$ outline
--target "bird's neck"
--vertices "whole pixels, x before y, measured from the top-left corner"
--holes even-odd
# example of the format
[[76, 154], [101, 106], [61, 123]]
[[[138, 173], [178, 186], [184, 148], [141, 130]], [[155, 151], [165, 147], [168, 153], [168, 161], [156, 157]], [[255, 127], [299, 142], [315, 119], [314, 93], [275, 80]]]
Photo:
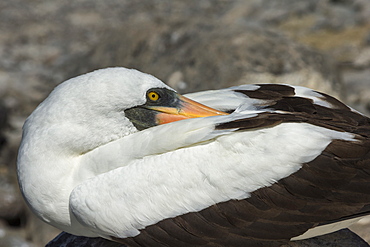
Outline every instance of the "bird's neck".
[[[96, 175], [102, 171], [91, 166], [81, 167], [80, 162], [84, 155], [99, 146], [119, 138], [126, 133], [120, 133], [119, 126], [114, 125], [99, 129], [92, 126], [88, 129], [84, 128], [81, 124], [70, 122], [62, 125], [57, 123], [53, 124], [39, 123], [32, 116], [25, 125], [22, 142], [20, 147], [17, 165], [18, 167], [18, 178], [22, 193], [30, 207], [41, 219], [57, 227], [66, 231], [74, 224], [73, 228], [80, 228], [79, 222], [74, 223], [69, 208], [69, 197], [74, 187], [89, 178]], [[80, 171], [82, 167], [85, 171]], [[116, 131], [111, 130], [115, 127]]]

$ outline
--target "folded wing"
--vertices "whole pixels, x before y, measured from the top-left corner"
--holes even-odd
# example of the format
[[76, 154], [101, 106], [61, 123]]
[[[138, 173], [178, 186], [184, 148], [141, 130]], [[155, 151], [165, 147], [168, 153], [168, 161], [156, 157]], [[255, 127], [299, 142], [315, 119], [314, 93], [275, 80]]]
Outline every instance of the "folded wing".
[[370, 120], [332, 97], [305, 88], [282, 85], [263, 84], [259, 85], [247, 85], [228, 89], [191, 94], [186, 96], [220, 110], [234, 112], [228, 116], [221, 116], [198, 119], [191, 119], [147, 129], [107, 145], [87, 155], [86, 162], [104, 163], [107, 156], [111, 157], [106, 173], [99, 175], [76, 187], [71, 195], [70, 202], [72, 211], [79, 221], [104, 237], [111, 237], [136, 246], [186, 246], [190, 244], [202, 246], [276, 246], [321, 224], [331, 223], [367, 213], [370, 206], [369, 179], [370, 149]]

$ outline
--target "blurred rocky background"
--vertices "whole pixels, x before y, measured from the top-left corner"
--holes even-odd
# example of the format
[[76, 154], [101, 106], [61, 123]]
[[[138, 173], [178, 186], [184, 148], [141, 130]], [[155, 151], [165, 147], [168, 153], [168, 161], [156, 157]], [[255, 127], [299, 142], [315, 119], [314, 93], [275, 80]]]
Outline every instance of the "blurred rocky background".
[[[370, 110], [370, 0], [260, 0], [238, 1], [214, 0], [107, 0], [103, 1], [83, 0], [48, 1], [44, 0], [1, 0], [0, 6], [0, 247], [26, 246], [43, 246], [57, 235], [59, 231], [41, 222], [30, 213], [22, 199], [16, 180], [15, 166], [17, 150], [21, 137], [21, 128], [26, 118], [57, 84], [71, 77], [99, 68], [110, 66], [121, 66], [133, 68], [155, 75], [182, 93], [206, 89], [220, 88], [245, 83], [286, 83], [311, 87], [338, 97], [359, 111], [369, 114]], [[370, 223], [365, 219], [352, 228], [366, 240], [370, 241]]]

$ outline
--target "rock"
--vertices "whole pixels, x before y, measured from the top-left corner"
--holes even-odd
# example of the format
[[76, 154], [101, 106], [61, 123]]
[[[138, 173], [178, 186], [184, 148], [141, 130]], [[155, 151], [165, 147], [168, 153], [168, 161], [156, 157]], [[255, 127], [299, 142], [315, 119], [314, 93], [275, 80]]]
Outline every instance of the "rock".
[[[350, 246], [363, 247], [369, 247], [369, 245], [362, 239], [348, 229], [344, 229], [339, 231], [329, 234], [309, 239], [298, 241], [291, 242], [288, 244], [280, 246], [283, 247], [320, 247], [324, 246], [331, 247], [346, 247]], [[126, 245], [121, 244], [114, 242], [101, 238], [94, 238], [80, 237], [76, 236], [63, 232], [45, 246], [48, 247], [66, 247], [70, 246], [89, 247], [126, 247]]]
[[34, 243], [38, 246], [43, 246], [58, 235], [58, 234], [62, 231], [49, 225], [42, 221], [33, 214], [30, 210], [26, 210], [25, 215], [26, 213], [27, 219], [27, 224], [25, 230], [27, 239], [31, 239], [33, 243]]
[[[351, 62], [363, 51], [361, 51], [366, 45], [365, 41], [370, 28], [370, 2], [366, 0], [352, 1], [333, 1], [325, 0], [323, 1], [306, 1], [311, 3], [310, 7], [304, 11], [292, 13], [288, 17], [281, 21], [272, 23], [277, 28], [291, 37], [295, 40], [303, 44], [313, 47], [334, 57], [336, 61], [343, 63], [347, 66], [351, 67]], [[283, 7], [284, 3], [282, 0], [277, 8], [279, 9]]]
[[13, 170], [10, 166], [6, 165], [9, 149], [8, 151], [6, 147], [9, 145], [6, 134], [9, 128], [9, 113], [8, 109], [2, 101], [0, 101], [0, 165], [0, 218], [9, 222], [17, 221], [20, 216], [22, 212], [23, 199], [21, 198], [20, 193], [17, 187], [14, 182], [15, 180], [11, 173]]
[[69, 74], [77, 75], [100, 67], [121, 66], [136, 68], [154, 75], [173, 86], [177, 90], [181, 92], [190, 92], [208, 89], [216, 89], [240, 84], [253, 83], [287, 83], [295, 85], [305, 85], [338, 97], [343, 96], [341, 84], [333, 62], [322, 55], [293, 41], [280, 33], [258, 25], [243, 24], [243, 23], [231, 26], [210, 23], [204, 24], [202, 19], [182, 19], [178, 18], [172, 22], [167, 22], [158, 18], [151, 20], [132, 19], [130, 23], [112, 31], [107, 38], [93, 48], [91, 52], [66, 63], [60, 70], [65, 71]]
[[12, 183], [7, 175], [9, 172], [6, 171], [6, 168], [2, 168], [0, 176], [1, 180], [0, 181], [0, 198], [3, 198], [0, 201], [0, 218], [8, 221], [9, 222], [17, 222], [21, 216], [23, 209], [23, 199], [20, 194], [18, 188]]
[[5, 236], [7, 237], [0, 238], [0, 247], [36, 247], [34, 244], [29, 242], [24, 239], [23, 239], [18, 236]]
[[360, 54], [355, 58], [353, 62], [353, 66], [358, 69], [359, 68], [368, 68], [370, 65], [370, 47], [367, 47], [362, 50], [361, 54]]
[[346, 71], [343, 75], [343, 79], [345, 83], [347, 90], [347, 98], [348, 102], [351, 106], [365, 114], [370, 115], [370, 79], [369, 81], [370, 75], [370, 69], [359, 71], [358, 70]]
[[24, 239], [23, 239], [18, 236], [9, 236], [1, 238], [0, 239], [0, 247], [35, 247], [37, 246], [29, 242]]
[[92, 238], [77, 236], [72, 235], [65, 232], [63, 232], [60, 234], [46, 245], [45, 247], [67, 247], [71, 246], [88, 247], [128, 247], [125, 245], [121, 244], [101, 238]]
[[0, 150], [6, 142], [6, 139], [4, 135], [6, 127], [8, 126], [8, 109], [7, 109], [2, 101], [0, 101]]
[[24, 231], [21, 231], [10, 228], [6, 225], [6, 223], [0, 220], [0, 247], [35, 247], [37, 246], [32, 243], [31, 243], [25, 239]]
[[370, 44], [370, 32], [365, 36], [365, 40], [364, 41], [367, 46], [369, 46]]

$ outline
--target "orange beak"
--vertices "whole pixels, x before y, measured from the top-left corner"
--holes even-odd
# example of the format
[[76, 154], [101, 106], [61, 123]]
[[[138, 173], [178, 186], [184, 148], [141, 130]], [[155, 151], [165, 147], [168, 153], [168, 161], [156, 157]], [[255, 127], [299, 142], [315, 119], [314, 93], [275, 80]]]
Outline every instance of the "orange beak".
[[222, 115], [227, 115], [229, 114], [209, 107], [192, 100], [183, 96], [179, 96], [180, 102], [181, 107], [179, 108], [170, 107], [154, 106], [148, 108], [161, 112], [156, 115], [157, 124], [164, 124], [185, 119], [192, 118], [204, 117]]

